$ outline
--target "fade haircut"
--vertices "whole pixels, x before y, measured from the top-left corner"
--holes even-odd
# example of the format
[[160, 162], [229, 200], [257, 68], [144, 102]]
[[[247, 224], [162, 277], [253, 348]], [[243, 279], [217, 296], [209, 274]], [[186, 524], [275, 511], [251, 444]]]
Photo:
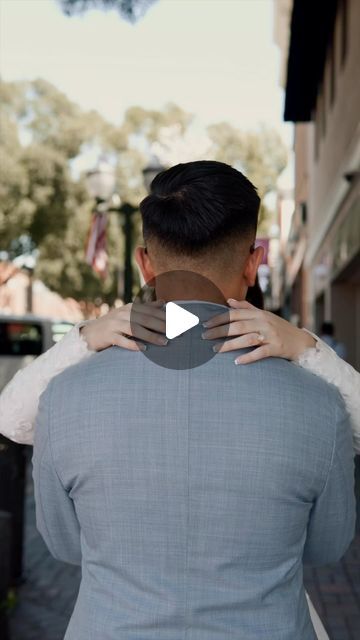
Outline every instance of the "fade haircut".
[[200, 254], [225, 243], [231, 239], [248, 239], [251, 234], [255, 235], [257, 226], [260, 199], [254, 186], [240, 171], [222, 162], [204, 160], [180, 164], [158, 174], [152, 182], [150, 193], [140, 204], [143, 226], [143, 233], [145, 242], [154, 238], [163, 248], [182, 255]]

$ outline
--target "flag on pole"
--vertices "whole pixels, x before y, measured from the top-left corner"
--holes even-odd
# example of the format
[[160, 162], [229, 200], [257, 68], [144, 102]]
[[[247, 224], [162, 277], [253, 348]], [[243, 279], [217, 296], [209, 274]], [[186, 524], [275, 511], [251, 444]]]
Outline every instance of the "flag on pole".
[[94, 271], [98, 273], [102, 278], [106, 278], [108, 267], [107, 240], [106, 230], [107, 232], [107, 213], [99, 213], [95, 212], [93, 215], [87, 239], [85, 252], [87, 264], [91, 265]]

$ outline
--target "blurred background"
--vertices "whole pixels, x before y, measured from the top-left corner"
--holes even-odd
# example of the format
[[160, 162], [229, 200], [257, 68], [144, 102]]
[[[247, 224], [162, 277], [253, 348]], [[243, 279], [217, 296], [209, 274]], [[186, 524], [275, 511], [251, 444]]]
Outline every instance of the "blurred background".
[[[262, 198], [258, 243], [266, 248], [259, 275], [266, 307], [297, 324], [327, 336], [340, 355], [360, 371], [360, 0], [95, 0], [0, 0], [0, 391], [20, 367], [56, 343], [79, 319], [96, 317], [131, 300], [140, 283], [132, 257], [133, 247], [141, 238], [138, 203], [146, 194], [152, 179], [159, 171], [176, 163], [205, 158], [227, 162], [245, 173], [256, 185]], [[0, 438], [0, 640], [61, 640], [80, 584], [78, 570], [51, 559], [36, 531], [30, 468], [31, 449]], [[359, 535], [340, 564], [306, 571], [306, 585], [331, 638], [338, 640], [355, 640], [360, 637], [360, 542]]]

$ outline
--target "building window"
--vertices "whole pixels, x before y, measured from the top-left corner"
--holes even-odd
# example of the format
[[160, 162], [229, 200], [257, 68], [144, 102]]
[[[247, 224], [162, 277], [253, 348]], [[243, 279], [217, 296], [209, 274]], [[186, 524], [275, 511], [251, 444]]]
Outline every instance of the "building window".
[[340, 54], [341, 66], [343, 66], [345, 62], [347, 54], [348, 46], [348, 0], [340, 0], [340, 23], [341, 45]]

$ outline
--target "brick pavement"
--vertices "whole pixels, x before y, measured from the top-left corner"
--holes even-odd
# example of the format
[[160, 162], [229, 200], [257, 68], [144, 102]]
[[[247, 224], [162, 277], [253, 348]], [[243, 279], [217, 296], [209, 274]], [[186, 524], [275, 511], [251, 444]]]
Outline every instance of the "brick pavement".
[[[27, 488], [26, 525], [26, 542], [25, 563], [26, 581], [18, 593], [18, 603], [10, 621], [11, 640], [62, 640], [77, 594], [80, 577], [80, 572], [78, 568], [58, 562], [51, 557], [35, 528], [34, 501], [30, 477]], [[359, 516], [358, 533], [348, 552], [340, 563], [320, 568], [305, 568], [305, 584], [316, 608], [325, 625], [331, 640], [359, 640], [360, 636], [360, 518]], [[360, 456], [357, 464], [360, 471]]]
[[336, 564], [318, 568], [305, 568], [304, 576], [306, 587], [314, 605], [320, 616], [331, 640], [360, 640], [360, 533], [358, 533], [350, 548], [342, 560]]
[[33, 488], [30, 476], [30, 463], [28, 466], [29, 478], [27, 486], [26, 507], [25, 542], [25, 556], [24, 561], [26, 582], [18, 590], [18, 603], [10, 619], [10, 640], [62, 640], [72, 611], [79, 587], [80, 577], [80, 569], [55, 560], [49, 553], [41, 537], [36, 530], [35, 521]]

